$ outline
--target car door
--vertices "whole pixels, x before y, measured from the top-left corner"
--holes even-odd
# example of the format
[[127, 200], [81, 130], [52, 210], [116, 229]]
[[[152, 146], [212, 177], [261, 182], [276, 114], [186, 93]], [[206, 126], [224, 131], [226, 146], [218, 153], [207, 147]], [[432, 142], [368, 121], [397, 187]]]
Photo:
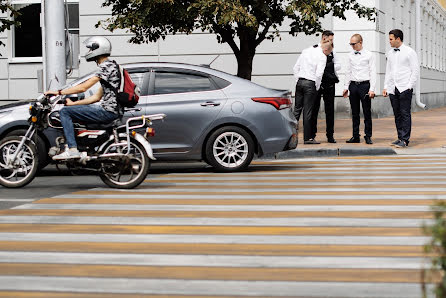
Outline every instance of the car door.
[[202, 135], [211, 125], [223, 107], [227, 99], [225, 95], [220, 89], [213, 79], [211, 75], [196, 71], [173, 68], [156, 68], [152, 71], [149, 89], [149, 95], [147, 98], [147, 113], [151, 114], [158, 113], [163, 113], [168, 116], [163, 122], [157, 121], [154, 125], [157, 134], [150, 140], [155, 152], [159, 154], [166, 153], [183, 152], [187, 152], [191, 150]]

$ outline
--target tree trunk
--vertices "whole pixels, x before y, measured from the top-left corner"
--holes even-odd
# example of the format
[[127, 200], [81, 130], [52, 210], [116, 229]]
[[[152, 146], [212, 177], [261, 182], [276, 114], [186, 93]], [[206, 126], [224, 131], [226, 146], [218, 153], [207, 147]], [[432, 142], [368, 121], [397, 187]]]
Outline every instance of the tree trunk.
[[256, 47], [256, 36], [257, 32], [250, 28], [239, 28], [238, 33], [240, 40], [240, 52], [236, 55], [238, 66], [237, 76], [251, 81], [253, 61], [255, 55]]
[[253, 61], [254, 55], [250, 55], [247, 53], [240, 53], [240, 54], [237, 58], [238, 67], [237, 72], [237, 76], [248, 80], [251, 80], [252, 72]]

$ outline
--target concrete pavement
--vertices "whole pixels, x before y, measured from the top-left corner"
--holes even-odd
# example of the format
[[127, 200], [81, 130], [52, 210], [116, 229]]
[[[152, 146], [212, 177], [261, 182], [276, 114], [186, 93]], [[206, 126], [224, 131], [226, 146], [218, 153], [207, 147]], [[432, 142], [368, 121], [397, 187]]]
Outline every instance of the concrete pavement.
[[268, 158], [285, 159], [289, 158], [319, 156], [344, 156], [367, 155], [417, 154], [427, 154], [446, 153], [446, 148], [442, 148], [446, 143], [446, 107], [442, 107], [429, 110], [412, 113], [412, 131], [410, 143], [408, 148], [398, 149], [389, 144], [397, 139], [397, 135], [394, 121], [394, 117], [390, 117], [373, 119], [373, 134], [372, 139], [374, 144], [368, 146], [363, 139], [364, 120], [361, 113], [361, 124], [360, 128], [361, 136], [361, 144], [347, 144], [345, 141], [352, 137], [352, 124], [351, 119], [335, 119], [335, 132], [334, 136], [337, 141], [336, 145], [328, 143], [325, 134], [325, 119], [318, 119], [318, 132], [316, 140], [322, 143], [319, 145], [303, 145], [302, 120], [299, 125], [300, 129], [299, 142], [297, 149], [272, 155], [265, 156]]

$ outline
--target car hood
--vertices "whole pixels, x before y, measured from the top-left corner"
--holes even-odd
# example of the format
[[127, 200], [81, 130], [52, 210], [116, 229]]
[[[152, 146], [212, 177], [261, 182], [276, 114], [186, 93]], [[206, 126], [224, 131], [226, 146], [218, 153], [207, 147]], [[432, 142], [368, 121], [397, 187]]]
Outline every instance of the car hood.
[[0, 105], [0, 111], [3, 110], [11, 109], [17, 107], [25, 105], [27, 105], [32, 101], [30, 100], [22, 100], [15, 102], [4, 105]]

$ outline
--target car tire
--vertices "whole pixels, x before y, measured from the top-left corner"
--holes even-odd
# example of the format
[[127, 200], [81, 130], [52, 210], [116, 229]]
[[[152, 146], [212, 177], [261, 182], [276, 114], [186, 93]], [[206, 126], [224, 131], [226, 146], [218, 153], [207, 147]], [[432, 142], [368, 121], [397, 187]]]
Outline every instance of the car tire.
[[207, 141], [205, 149], [205, 156], [209, 165], [210, 165], [216, 170], [220, 172], [231, 172], [240, 171], [246, 169], [253, 159], [255, 147], [253, 139], [250, 134], [240, 127], [234, 126], [228, 126], [215, 130], [210, 136]]
[[[36, 137], [36, 148], [38, 152], [37, 153], [39, 159], [38, 166], [38, 170], [40, 170], [47, 166], [49, 163], [48, 151], [45, 144], [44, 140], [38, 135]], [[28, 130], [24, 129], [18, 129], [10, 132], [6, 135], [6, 137], [11, 136], [24, 136]]]

